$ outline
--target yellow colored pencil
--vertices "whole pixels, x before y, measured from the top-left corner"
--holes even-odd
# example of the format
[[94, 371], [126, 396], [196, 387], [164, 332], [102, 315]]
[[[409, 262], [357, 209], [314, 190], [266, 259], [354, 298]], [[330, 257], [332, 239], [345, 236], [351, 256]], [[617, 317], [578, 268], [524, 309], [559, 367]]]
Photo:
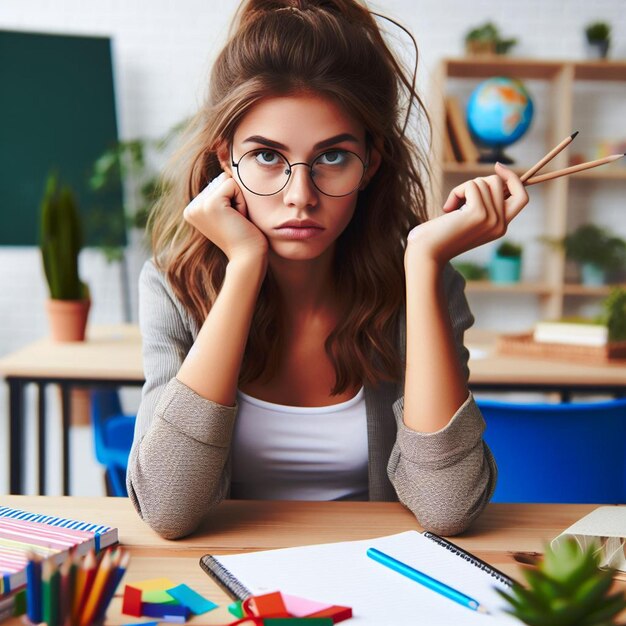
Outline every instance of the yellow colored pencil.
[[99, 603], [106, 588], [106, 585], [112, 570], [111, 568], [112, 562], [110, 551], [106, 551], [98, 566], [94, 581], [81, 614], [79, 622], [80, 626], [89, 626], [92, 622]]
[[77, 624], [79, 620], [81, 612], [81, 606], [84, 605], [84, 598], [88, 594], [93, 578], [93, 574], [97, 563], [93, 549], [84, 557], [77, 570], [76, 577], [75, 590], [72, 605], [72, 623]]

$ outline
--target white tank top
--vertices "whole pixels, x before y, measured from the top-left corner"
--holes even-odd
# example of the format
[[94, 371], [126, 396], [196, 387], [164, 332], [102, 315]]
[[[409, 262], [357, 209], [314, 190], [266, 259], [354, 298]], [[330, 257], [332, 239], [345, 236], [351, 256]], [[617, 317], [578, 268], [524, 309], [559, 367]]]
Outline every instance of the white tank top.
[[306, 500], [367, 499], [368, 485], [368, 448], [364, 392], [362, 387], [355, 397], [343, 403], [321, 407], [301, 407], [281, 405], [260, 400], [238, 391], [238, 412], [233, 436], [231, 493], [234, 498], [257, 499]]

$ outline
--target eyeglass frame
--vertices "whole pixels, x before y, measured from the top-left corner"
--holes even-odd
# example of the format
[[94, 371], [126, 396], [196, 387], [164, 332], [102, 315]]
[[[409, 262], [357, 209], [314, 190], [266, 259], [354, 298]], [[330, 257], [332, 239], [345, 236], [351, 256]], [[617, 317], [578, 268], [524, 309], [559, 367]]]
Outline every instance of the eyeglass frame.
[[[230, 149], [231, 166], [237, 169], [237, 174], [240, 182], [246, 189], [255, 195], [266, 197], [278, 194], [285, 189], [291, 178], [293, 168], [297, 165], [306, 165], [309, 169], [309, 177], [314, 187], [325, 196], [338, 198], [347, 196], [359, 189], [370, 163], [370, 151], [368, 146], [367, 151], [367, 155], [365, 163], [359, 155], [352, 151], [343, 149], [327, 150], [315, 157], [311, 163], [304, 162], [290, 163], [286, 157], [279, 151], [273, 148], [267, 148], [266, 150], [277, 154], [283, 159], [289, 168], [289, 172], [286, 180], [283, 186], [275, 192], [267, 194], [261, 194], [254, 191], [245, 184], [239, 174], [239, 165], [246, 156], [254, 152], [258, 152], [263, 149], [258, 148], [252, 149], [246, 152], [239, 158], [238, 162], [234, 162], [233, 147], [231, 142]], [[337, 195], [328, 194], [320, 189], [317, 185], [312, 175], [313, 167], [313, 163], [324, 154], [335, 151], [338, 152], [346, 152], [354, 155], [361, 163], [363, 167], [363, 172], [355, 188], [345, 194]]]

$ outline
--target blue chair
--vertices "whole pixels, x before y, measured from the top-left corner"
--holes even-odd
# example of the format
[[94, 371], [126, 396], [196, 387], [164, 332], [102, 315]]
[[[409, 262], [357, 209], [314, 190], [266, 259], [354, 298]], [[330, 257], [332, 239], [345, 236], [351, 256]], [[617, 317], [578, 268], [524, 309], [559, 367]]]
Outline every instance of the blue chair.
[[128, 496], [125, 481], [129, 455], [133, 439], [135, 420], [135, 415], [127, 415], [123, 413], [117, 389], [105, 388], [95, 388], [90, 391], [91, 419], [93, 429], [95, 453], [98, 461], [105, 469], [105, 481], [107, 495], [116, 496]]
[[495, 457], [499, 471], [498, 481], [492, 502], [607, 503], [626, 503], [626, 399], [592, 403], [536, 404], [521, 404], [482, 399], [476, 399], [487, 425], [484, 437]]

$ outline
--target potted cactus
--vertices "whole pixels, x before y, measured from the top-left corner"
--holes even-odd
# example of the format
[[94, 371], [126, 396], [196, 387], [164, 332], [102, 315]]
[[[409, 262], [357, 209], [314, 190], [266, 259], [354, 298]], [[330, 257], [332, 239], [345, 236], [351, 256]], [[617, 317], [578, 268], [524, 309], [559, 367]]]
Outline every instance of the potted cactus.
[[585, 28], [585, 33], [587, 44], [587, 53], [590, 59], [604, 59], [607, 57], [610, 45], [610, 40], [611, 28], [609, 23], [599, 21], [588, 24]]
[[41, 208], [41, 221], [40, 244], [44, 270], [49, 289], [50, 297], [47, 303], [47, 307], [53, 339], [57, 341], [84, 341], [88, 313], [90, 306], [89, 290], [86, 284], [80, 280], [78, 269], [78, 257], [82, 244], [82, 238], [80, 218], [74, 196], [68, 186], [59, 187], [56, 175], [52, 174], [48, 178]]
[[615, 619], [626, 606], [626, 598], [622, 592], [610, 593], [615, 573], [613, 570], [599, 570], [600, 557], [596, 545], [592, 544], [582, 551], [573, 538], [569, 538], [553, 548], [547, 548], [544, 559], [540, 563], [538, 569], [528, 569], [524, 571], [527, 587], [515, 582], [510, 593], [498, 591], [511, 606], [508, 611], [528, 626], [610, 626], [616, 624]]

